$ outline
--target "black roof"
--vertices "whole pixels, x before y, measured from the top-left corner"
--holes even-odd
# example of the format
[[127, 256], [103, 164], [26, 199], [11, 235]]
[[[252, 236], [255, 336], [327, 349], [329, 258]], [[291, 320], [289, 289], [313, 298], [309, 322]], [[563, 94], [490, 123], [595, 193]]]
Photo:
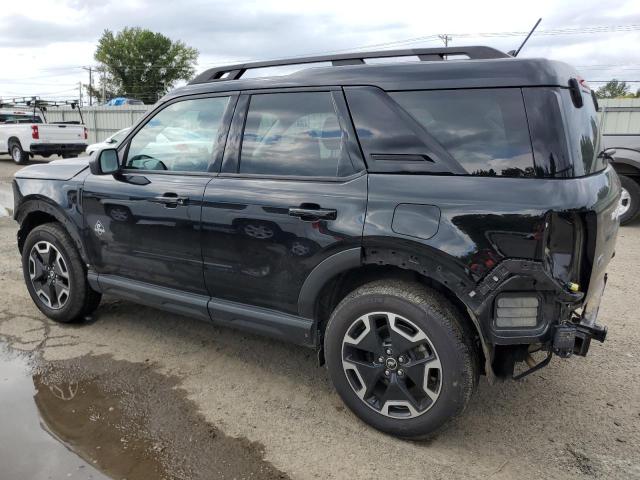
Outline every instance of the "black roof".
[[[504, 87], [551, 86], [567, 86], [569, 79], [576, 76], [575, 69], [564, 63], [545, 59], [515, 58], [488, 47], [459, 47], [455, 48], [399, 50], [344, 54], [332, 56], [310, 57], [234, 65], [210, 69], [197, 76], [190, 84], [170, 92], [165, 98], [200, 93], [277, 88], [371, 85], [388, 90], [469, 88]], [[249, 69], [298, 64], [308, 64], [331, 61], [333, 66], [311, 67], [286, 75], [255, 78], [241, 78], [242, 74]], [[416, 55], [421, 61], [374, 64], [363, 63], [365, 58], [409, 56]], [[454, 55], [466, 54], [470, 59], [456, 60]]]

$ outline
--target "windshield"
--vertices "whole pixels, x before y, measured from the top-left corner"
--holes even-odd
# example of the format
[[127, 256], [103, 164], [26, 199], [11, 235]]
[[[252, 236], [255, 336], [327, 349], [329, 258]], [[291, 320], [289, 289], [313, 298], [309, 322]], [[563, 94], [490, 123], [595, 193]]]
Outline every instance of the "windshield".
[[114, 134], [111, 138], [112, 142], [118, 143], [126, 136], [130, 129], [131, 128], [126, 128]]

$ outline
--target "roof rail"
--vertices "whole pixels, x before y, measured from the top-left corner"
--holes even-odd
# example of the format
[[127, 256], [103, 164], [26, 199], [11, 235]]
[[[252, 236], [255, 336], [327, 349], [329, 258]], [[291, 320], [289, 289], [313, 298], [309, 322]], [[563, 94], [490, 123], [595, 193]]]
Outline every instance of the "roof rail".
[[468, 46], [464, 47], [427, 48], [388, 50], [365, 52], [356, 52], [343, 54], [300, 57], [268, 61], [262, 61], [211, 68], [198, 75], [189, 84], [207, 83], [215, 81], [238, 80], [249, 69], [326, 62], [332, 62], [332, 66], [353, 65], [365, 64], [364, 59], [371, 58], [383, 58], [409, 56], [416, 56], [422, 61], [438, 61], [445, 60], [450, 56], [462, 55], [472, 59], [482, 59], [511, 58], [511, 56], [494, 48], [483, 46]]

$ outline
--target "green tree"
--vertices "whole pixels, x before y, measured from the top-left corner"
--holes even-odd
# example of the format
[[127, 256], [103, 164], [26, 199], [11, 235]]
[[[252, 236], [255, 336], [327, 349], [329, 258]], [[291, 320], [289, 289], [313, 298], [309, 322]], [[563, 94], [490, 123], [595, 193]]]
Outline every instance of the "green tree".
[[199, 51], [180, 41], [174, 41], [163, 35], [146, 29], [126, 27], [115, 35], [106, 29], [99, 41], [94, 58], [103, 65], [107, 73], [106, 83], [111, 93], [117, 91], [119, 95], [140, 99], [146, 103], [154, 103], [180, 80], [189, 80], [194, 74]]
[[620, 82], [614, 79], [605, 84], [605, 85], [597, 89], [596, 94], [597, 98], [619, 98], [627, 96], [629, 92], [629, 87], [626, 82], [622, 81]]

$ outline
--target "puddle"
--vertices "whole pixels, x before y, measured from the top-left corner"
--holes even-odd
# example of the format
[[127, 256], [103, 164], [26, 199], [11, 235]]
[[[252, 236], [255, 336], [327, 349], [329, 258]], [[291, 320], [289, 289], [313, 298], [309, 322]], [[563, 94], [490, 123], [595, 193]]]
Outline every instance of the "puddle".
[[178, 385], [178, 379], [159, 374], [151, 366], [113, 360], [107, 356], [88, 356], [73, 360], [52, 362], [40, 365], [12, 353], [0, 343], [0, 461], [2, 478], [55, 479], [206, 479], [242, 478], [283, 479], [288, 477], [263, 459], [264, 449], [260, 444], [226, 436], [223, 432], [205, 421]]
[[37, 392], [27, 364], [24, 358], [11, 355], [5, 350], [0, 352], [0, 446], [0, 465], [2, 465], [2, 477], [7, 479], [20, 478], [38, 479], [59, 478], [86, 479], [99, 479], [110, 478], [103, 475], [90, 464], [84, 461], [46, 432], [34, 399], [41, 392]]

